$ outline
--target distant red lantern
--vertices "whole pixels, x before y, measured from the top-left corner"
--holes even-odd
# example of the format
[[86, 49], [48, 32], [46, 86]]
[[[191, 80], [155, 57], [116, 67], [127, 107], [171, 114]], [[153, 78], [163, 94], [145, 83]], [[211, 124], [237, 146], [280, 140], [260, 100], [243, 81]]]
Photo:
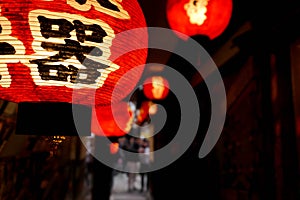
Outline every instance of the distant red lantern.
[[[100, 1], [92, 0], [31, 0], [27, 1], [21, 0], [1, 0], [0, 5], [0, 99], [16, 102], [64, 102], [90, 105], [95, 97], [95, 105], [106, 105], [111, 103], [113, 90], [118, 84], [118, 91], [113, 100], [117, 102], [125, 97], [134, 89], [142, 74], [144, 68], [136, 68], [129, 82], [120, 78], [135, 67], [145, 64], [148, 49], [138, 49], [120, 56], [113, 60], [120, 50], [120, 41], [116, 42], [117, 34], [140, 27], [146, 27], [145, 18], [137, 0], [104, 0]], [[146, 31], [122, 41], [122, 46], [134, 47], [132, 41], [147, 45], [148, 39]], [[74, 90], [82, 95], [76, 97], [72, 95]], [[88, 95], [96, 91], [95, 96]]]
[[158, 109], [157, 104], [156, 104], [151, 101], [143, 101], [141, 104], [140, 109], [139, 107], [136, 111], [136, 116], [134, 120], [135, 120], [134, 122], [138, 125], [143, 126], [143, 125], [151, 122], [150, 116], [156, 114]]
[[152, 104], [152, 102], [150, 101], [143, 101], [141, 104], [140, 108], [136, 110], [136, 116], [135, 123], [139, 125], [143, 125], [144, 123], [148, 122], [149, 118], [149, 113], [150, 115], [149, 111], [150, 107]]
[[122, 136], [128, 133], [131, 129], [131, 128], [133, 121], [133, 114], [127, 102], [123, 101], [106, 106], [103, 106], [97, 107], [92, 110], [91, 129], [92, 133], [98, 136], [117, 137]]
[[167, 80], [164, 77], [160, 76], [153, 76], [146, 79], [143, 84], [143, 90], [144, 94], [148, 99], [153, 100], [161, 100], [167, 97], [167, 96], [169, 92], [169, 84]]
[[110, 153], [112, 154], [116, 154], [119, 150], [119, 143], [115, 142], [112, 143], [111, 142], [109, 148], [110, 146]]
[[[225, 30], [229, 23], [232, 13], [233, 4], [232, 6], [232, 0], [168, 0], [167, 5], [167, 18], [170, 28], [174, 30], [182, 33], [188, 36], [203, 35], [208, 36], [211, 40], [217, 37]], [[183, 39], [188, 39], [185, 37], [179, 36]]]

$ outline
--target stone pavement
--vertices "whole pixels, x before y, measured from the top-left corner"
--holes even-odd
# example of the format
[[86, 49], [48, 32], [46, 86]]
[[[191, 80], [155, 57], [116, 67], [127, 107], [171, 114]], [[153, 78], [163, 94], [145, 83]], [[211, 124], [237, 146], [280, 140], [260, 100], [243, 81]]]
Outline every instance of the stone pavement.
[[139, 192], [140, 187], [140, 183], [141, 179], [140, 180], [140, 175], [137, 175], [137, 179], [135, 185], [137, 191], [129, 192], [127, 192], [127, 175], [124, 173], [116, 173], [118, 174], [114, 175], [112, 192], [110, 200], [152, 200], [151, 196], [150, 196], [149, 192]]
[[[114, 177], [113, 178], [113, 185], [111, 193], [110, 200], [153, 200], [149, 192], [139, 192], [140, 188], [140, 182], [141, 180], [140, 175], [137, 175], [135, 186], [136, 190], [132, 192], [128, 192], [127, 181], [128, 181], [126, 173], [115, 173]], [[77, 200], [90, 200], [92, 199], [91, 192], [91, 184], [87, 184], [87, 182], [85, 181], [82, 188], [81, 193], [76, 199]], [[74, 200], [70, 191], [65, 199], [66, 200]]]

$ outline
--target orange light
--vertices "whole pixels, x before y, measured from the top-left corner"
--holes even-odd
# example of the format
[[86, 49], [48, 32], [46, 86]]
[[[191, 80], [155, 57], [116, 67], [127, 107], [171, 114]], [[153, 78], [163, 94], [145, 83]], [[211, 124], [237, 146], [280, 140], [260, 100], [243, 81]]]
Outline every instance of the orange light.
[[151, 100], [160, 100], [164, 99], [168, 95], [169, 89], [169, 84], [167, 80], [161, 76], [152, 76], [154, 77], [150, 77], [145, 80], [143, 86], [143, 91], [146, 97]]
[[110, 143], [110, 153], [112, 154], [116, 154], [118, 152], [119, 148], [119, 143], [115, 142], [114, 143]]
[[149, 110], [149, 114], [152, 115], [156, 114], [158, 110], [158, 105], [154, 103], [150, 102], [149, 103], [149, 107], [150, 105]]

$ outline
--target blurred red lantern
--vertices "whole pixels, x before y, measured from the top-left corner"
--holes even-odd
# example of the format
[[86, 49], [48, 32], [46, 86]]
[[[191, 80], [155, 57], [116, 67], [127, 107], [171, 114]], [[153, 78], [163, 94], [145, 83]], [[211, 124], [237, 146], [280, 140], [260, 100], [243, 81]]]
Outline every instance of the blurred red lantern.
[[109, 148], [110, 146], [110, 153], [112, 154], [116, 154], [119, 150], [119, 143], [115, 142], [112, 143], [111, 142]]
[[[167, 18], [170, 28], [174, 30], [182, 33], [188, 36], [203, 35], [207, 36], [211, 39], [218, 37], [225, 29], [229, 23], [231, 17], [232, 11], [232, 0], [168, 0], [167, 5]], [[180, 36], [183, 40], [188, 38], [186, 37], [183, 38], [181, 34]]]
[[145, 123], [149, 122], [149, 113], [150, 115], [149, 110], [152, 103], [151, 101], [143, 101], [140, 108], [136, 110], [136, 116], [135, 123], [139, 125], [143, 125]]
[[143, 84], [143, 90], [144, 94], [148, 99], [153, 100], [160, 100], [165, 99], [169, 92], [169, 84], [167, 80], [164, 77], [160, 76], [153, 76], [146, 79]]
[[106, 106], [103, 106], [97, 107], [92, 110], [91, 129], [92, 133], [98, 136], [108, 136], [106, 137], [114, 136], [119, 137], [117, 136], [122, 136], [126, 134], [131, 130], [133, 119], [133, 114], [127, 102], [123, 101]]
[[158, 108], [157, 104], [156, 104], [151, 101], [143, 101], [141, 104], [140, 109], [139, 107], [136, 111], [136, 116], [134, 120], [134, 124], [135, 123], [138, 125], [142, 126], [151, 122], [150, 116], [153, 115], [155, 115], [157, 112]]
[[[96, 105], [106, 105], [111, 103], [113, 90], [118, 84], [118, 92], [114, 96], [113, 101], [118, 101], [125, 97], [133, 90], [140, 78], [143, 68], [136, 68], [132, 74], [130, 81], [121, 80], [121, 77], [134, 67], [145, 64], [148, 49], [139, 49], [129, 52], [114, 59], [114, 55], [118, 55], [120, 51], [120, 41], [116, 42], [117, 34], [135, 28], [146, 27], [145, 19], [137, 0], [106, 0], [102, 1], [90, 0], [83, 1], [77, 0], [5, 0], [0, 2], [0, 99], [16, 102], [63, 102], [90, 105], [94, 97]], [[147, 44], [148, 36], [146, 31], [121, 41], [122, 46], [134, 47], [133, 39], [136, 43]], [[80, 95], [75, 98], [72, 94], [75, 89]], [[95, 97], [90, 94], [95, 92]]]

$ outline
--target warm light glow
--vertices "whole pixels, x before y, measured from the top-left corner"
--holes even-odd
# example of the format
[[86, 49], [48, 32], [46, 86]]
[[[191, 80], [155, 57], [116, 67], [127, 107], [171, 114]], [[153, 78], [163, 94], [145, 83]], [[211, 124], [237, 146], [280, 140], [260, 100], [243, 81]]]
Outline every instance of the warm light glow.
[[50, 137], [46, 137], [45, 140], [48, 141], [48, 142], [53, 150], [56, 150], [59, 146], [60, 145], [66, 140], [66, 137], [64, 136], [48, 136]]
[[154, 76], [156, 77], [152, 77], [152, 93], [155, 99], [157, 99], [161, 98], [165, 89], [164, 82], [163, 84], [163, 79], [162, 77], [158, 77]]
[[143, 101], [141, 104], [140, 108], [136, 111], [136, 121], [134, 121], [138, 124], [142, 124], [147, 121], [148, 121], [150, 116], [148, 115], [153, 115], [157, 113], [158, 109], [158, 108], [157, 104], [152, 102], [153, 101]]
[[119, 143], [115, 142], [114, 143], [110, 143], [110, 150], [111, 154], [116, 154], [118, 152], [119, 148]]
[[150, 102], [149, 103], [149, 107], [150, 105], [149, 110], [149, 114], [152, 115], [156, 114], [158, 110], [158, 105], [154, 103]]
[[163, 99], [167, 96], [169, 89], [169, 85], [167, 80], [161, 76], [154, 76], [149, 78], [144, 81], [144, 89], [143, 89], [145, 96], [151, 100], [152, 99]]
[[201, 25], [202, 25], [207, 18], [207, 16], [206, 16], [208, 1], [210, 0], [190, 0], [190, 2], [185, 4], [184, 7], [185, 11], [186, 9], [187, 14], [189, 17], [191, 24], [196, 24], [200, 26]]

